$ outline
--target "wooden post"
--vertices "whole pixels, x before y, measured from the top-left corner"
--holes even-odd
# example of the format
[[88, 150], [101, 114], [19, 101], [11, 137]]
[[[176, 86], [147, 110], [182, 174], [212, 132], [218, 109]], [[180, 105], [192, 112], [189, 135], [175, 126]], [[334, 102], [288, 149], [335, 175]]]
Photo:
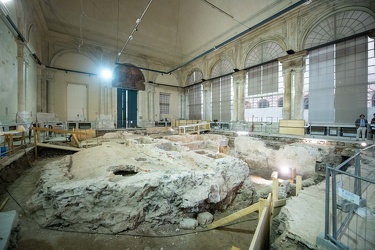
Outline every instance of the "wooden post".
[[38, 157], [37, 152], [37, 136], [36, 129], [37, 128], [33, 127], [34, 141], [34, 149], [35, 159], [39, 158]]
[[296, 177], [296, 195], [297, 197], [302, 187], [302, 176], [298, 175]]
[[272, 179], [272, 201], [275, 201], [279, 199], [278, 197], [279, 185], [278, 187], [279, 182], [278, 184], [278, 180], [279, 179], [276, 178]]

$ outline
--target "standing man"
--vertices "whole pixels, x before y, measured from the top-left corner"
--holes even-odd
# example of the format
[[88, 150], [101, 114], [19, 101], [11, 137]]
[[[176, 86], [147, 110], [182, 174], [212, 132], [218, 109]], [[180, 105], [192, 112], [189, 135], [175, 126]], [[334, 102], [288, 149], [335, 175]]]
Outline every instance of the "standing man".
[[358, 141], [359, 139], [360, 134], [362, 134], [362, 140], [364, 141], [366, 137], [366, 130], [368, 122], [366, 118], [365, 120], [365, 115], [363, 114], [362, 113], [359, 117], [359, 119], [356, 119], [355, 123], [357, 130], [356, 140]]
[[370, 137], [371, 135], [370, 139], [374, 136], [375, 130], [375, 114], [374, 112], [373, 117], [370, 122], [369, 131]]

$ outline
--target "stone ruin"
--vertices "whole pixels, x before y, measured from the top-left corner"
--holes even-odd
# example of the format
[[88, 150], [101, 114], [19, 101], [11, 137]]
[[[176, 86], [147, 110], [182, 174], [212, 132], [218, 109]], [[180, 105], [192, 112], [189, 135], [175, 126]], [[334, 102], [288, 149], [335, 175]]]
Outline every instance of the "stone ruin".
[[[141, 224], [153, 226], [165, 224], [177, 224], [188, 218], [197, 218], [203, 213], [223, 210], [235, 202], [243, 207], [250, 205], [264, 194], [271, 192], [270, 185], [263, 190], [255, 190], [250, 175], [258, 175], [269, 179], [273, 171], [278, 171], [281, 163], [296, 167], [297, 174], [308, 176], [314, 173], [318, 163], [341, 161], [335, 152], [336, 146], [314, 145], [297, 142], [293, 143], [272, 142], [250, 137], [233, 137], [228, 144], [228, 137], [213, 134], [199, 135], [181, 135], [165, 136], [161, 139], [154, 139], [148, 136], [141, 136], [123, 132], [105, 133], [102, 145], [84, 150], [45, 166], [34, 195], [27, 204], [28, 211], [33, 214], [40, 224], [46, 227], [66, 227], [74, 230], [94, 232], [116, 233], [137, 228]], [[228, 155], [219, 152], [223, 143], [227, 146]]]
[[[121, 142], [105, 142], [100, 146], [89, 148], [65, 157], [58, 161], [48, 163], [44, 168], [35, 193], [27, 203], [27, 209], [42, 226], [49, 227], [60, 227], [89, 232], [116, 233], [137, 228], [142, 222], [154, 226], [170, 223], [175, 224], [186, 218], [197, 218], [199, 213], [222, 210], [232, 203], [237, 191], [250, 173], [247, 164], [240, 159], [216, 152], [217, 146], [224, 137], [220, 136], [210, 137], [203, 146], [194, 146], [193, 142], [180, 143], [162, 139], [153, 139], [149, 137], [135, 137], [125, 134], [120, 134]], [[115, 134], [106, 138], [116, 138]]]

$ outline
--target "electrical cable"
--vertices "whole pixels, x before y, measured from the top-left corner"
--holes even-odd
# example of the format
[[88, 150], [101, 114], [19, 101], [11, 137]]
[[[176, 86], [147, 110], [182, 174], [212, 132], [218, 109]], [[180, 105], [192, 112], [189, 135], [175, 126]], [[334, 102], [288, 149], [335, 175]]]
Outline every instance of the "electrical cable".
[[80, 54], [81, 52], [81, 50], [80, 49], [84, 42], [83, 43], [82, 28], [82, 24], [83, 16], [84, 18], [86, 14], [85, 13], [83, 8], [83, 4], [82, 0], [81, 1], [81, 8], [80, 23], [80, 28], [79, 26], [80, 34], [80, 40], [78, 46], [78, 50]]
[[133, 36], [134, 32], [138, 30], [138, 26], [140, 23], [142, 19], [149, 7], [152, 1], [153, 0], [150, 0], [148, 4], [142, 14], [141, 17], [136, 20], [136, 24], [128, 38], [125, 43], [121, 50], [118, 54], [116, 60], [117, 63], [119, 60], [119, 58], [125, 49], [130, 40], [133, 40]]

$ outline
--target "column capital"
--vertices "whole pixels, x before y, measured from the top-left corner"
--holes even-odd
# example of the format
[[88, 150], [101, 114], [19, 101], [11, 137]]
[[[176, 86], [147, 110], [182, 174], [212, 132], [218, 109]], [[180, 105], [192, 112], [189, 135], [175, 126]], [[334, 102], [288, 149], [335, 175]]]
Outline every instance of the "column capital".
[[303, 50], [296, 53], [278, 58], [279, 62], [281, 62], [284, 70], [290, 69], [293, 70], [300, 68], [302, 68], [302, 70], [305, 66], [305, 60], [308, 54], [308, 52], [307, 50]]
[[234, 81], [237, 82], [243, 81], [245, 79], [246, 73], [248, 71], [244, 70], [239, 70], [241, 71], [237, 71], [232, 74], [233, 78]]
[[54, 80], [55, 76], [55, 74], [57, 71], [57, 69], [55, 69], [47, 68], [46, 71], [46, 79], [49, 80]]
[[211, 86], [211, 81], [206, 81], [202, 83], [203, 87], [204, 90], [208, 90]]

